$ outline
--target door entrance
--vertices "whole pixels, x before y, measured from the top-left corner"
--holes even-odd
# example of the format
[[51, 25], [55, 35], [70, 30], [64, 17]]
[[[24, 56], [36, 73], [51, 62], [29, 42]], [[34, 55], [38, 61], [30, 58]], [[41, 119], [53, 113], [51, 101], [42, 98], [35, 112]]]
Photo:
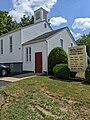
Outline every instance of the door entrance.
[[42, 73], [42, 52], [37, 52], [39, 53], [35, 53], [35, 72], [38, 73]]

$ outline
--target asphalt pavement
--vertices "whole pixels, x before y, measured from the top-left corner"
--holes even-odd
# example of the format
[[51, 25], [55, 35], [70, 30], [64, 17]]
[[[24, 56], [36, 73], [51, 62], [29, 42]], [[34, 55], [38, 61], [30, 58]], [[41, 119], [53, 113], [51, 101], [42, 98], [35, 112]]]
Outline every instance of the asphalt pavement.
[[0, 80], [0, 88], [2, 88], [6, 86], [7, 84], [11, 83], [11, 82]]

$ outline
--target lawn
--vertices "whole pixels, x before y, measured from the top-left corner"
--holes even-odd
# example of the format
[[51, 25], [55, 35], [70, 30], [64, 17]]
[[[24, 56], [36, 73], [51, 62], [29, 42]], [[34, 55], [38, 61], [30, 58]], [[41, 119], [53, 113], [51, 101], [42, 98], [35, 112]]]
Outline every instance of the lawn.
[[90, 120], [90, 85], [79, 82], [68, 81], [60, 80], [54, 78], [49, 76], [38, 76], [36, 77], [30, 78], [10, 84], [4, 88], [0, 90], [0, 120]]

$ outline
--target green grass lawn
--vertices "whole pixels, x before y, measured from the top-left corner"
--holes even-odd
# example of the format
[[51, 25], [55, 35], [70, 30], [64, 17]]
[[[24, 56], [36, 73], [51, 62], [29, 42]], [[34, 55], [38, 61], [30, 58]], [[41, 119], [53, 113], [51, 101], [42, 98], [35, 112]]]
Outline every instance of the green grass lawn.
[[0, 98], [2, 102], [0, 102], [0, 120], [90, 120], [90, 85], [86, 84], [82, 84], [81, 82], [77, 82], [67, 81], [55, 79], [53, 77], [45, 76], [38, 76], [36, 77], [35, 77], [20, 81], [13, 83], [10, 84], [3, 89], [0, 90]]

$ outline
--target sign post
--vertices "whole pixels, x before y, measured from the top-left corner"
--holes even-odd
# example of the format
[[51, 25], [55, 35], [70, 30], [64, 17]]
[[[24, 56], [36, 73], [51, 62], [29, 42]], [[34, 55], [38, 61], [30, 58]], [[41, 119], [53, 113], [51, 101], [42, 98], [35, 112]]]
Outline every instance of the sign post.
[[70, 47], [68, 50], [68, 66], [70, 69], [70, 71], [75, 72], [84, 72], [86, 70], [87, 66], [87, 59], [86, 46], [79, 46], [75, 47]]

